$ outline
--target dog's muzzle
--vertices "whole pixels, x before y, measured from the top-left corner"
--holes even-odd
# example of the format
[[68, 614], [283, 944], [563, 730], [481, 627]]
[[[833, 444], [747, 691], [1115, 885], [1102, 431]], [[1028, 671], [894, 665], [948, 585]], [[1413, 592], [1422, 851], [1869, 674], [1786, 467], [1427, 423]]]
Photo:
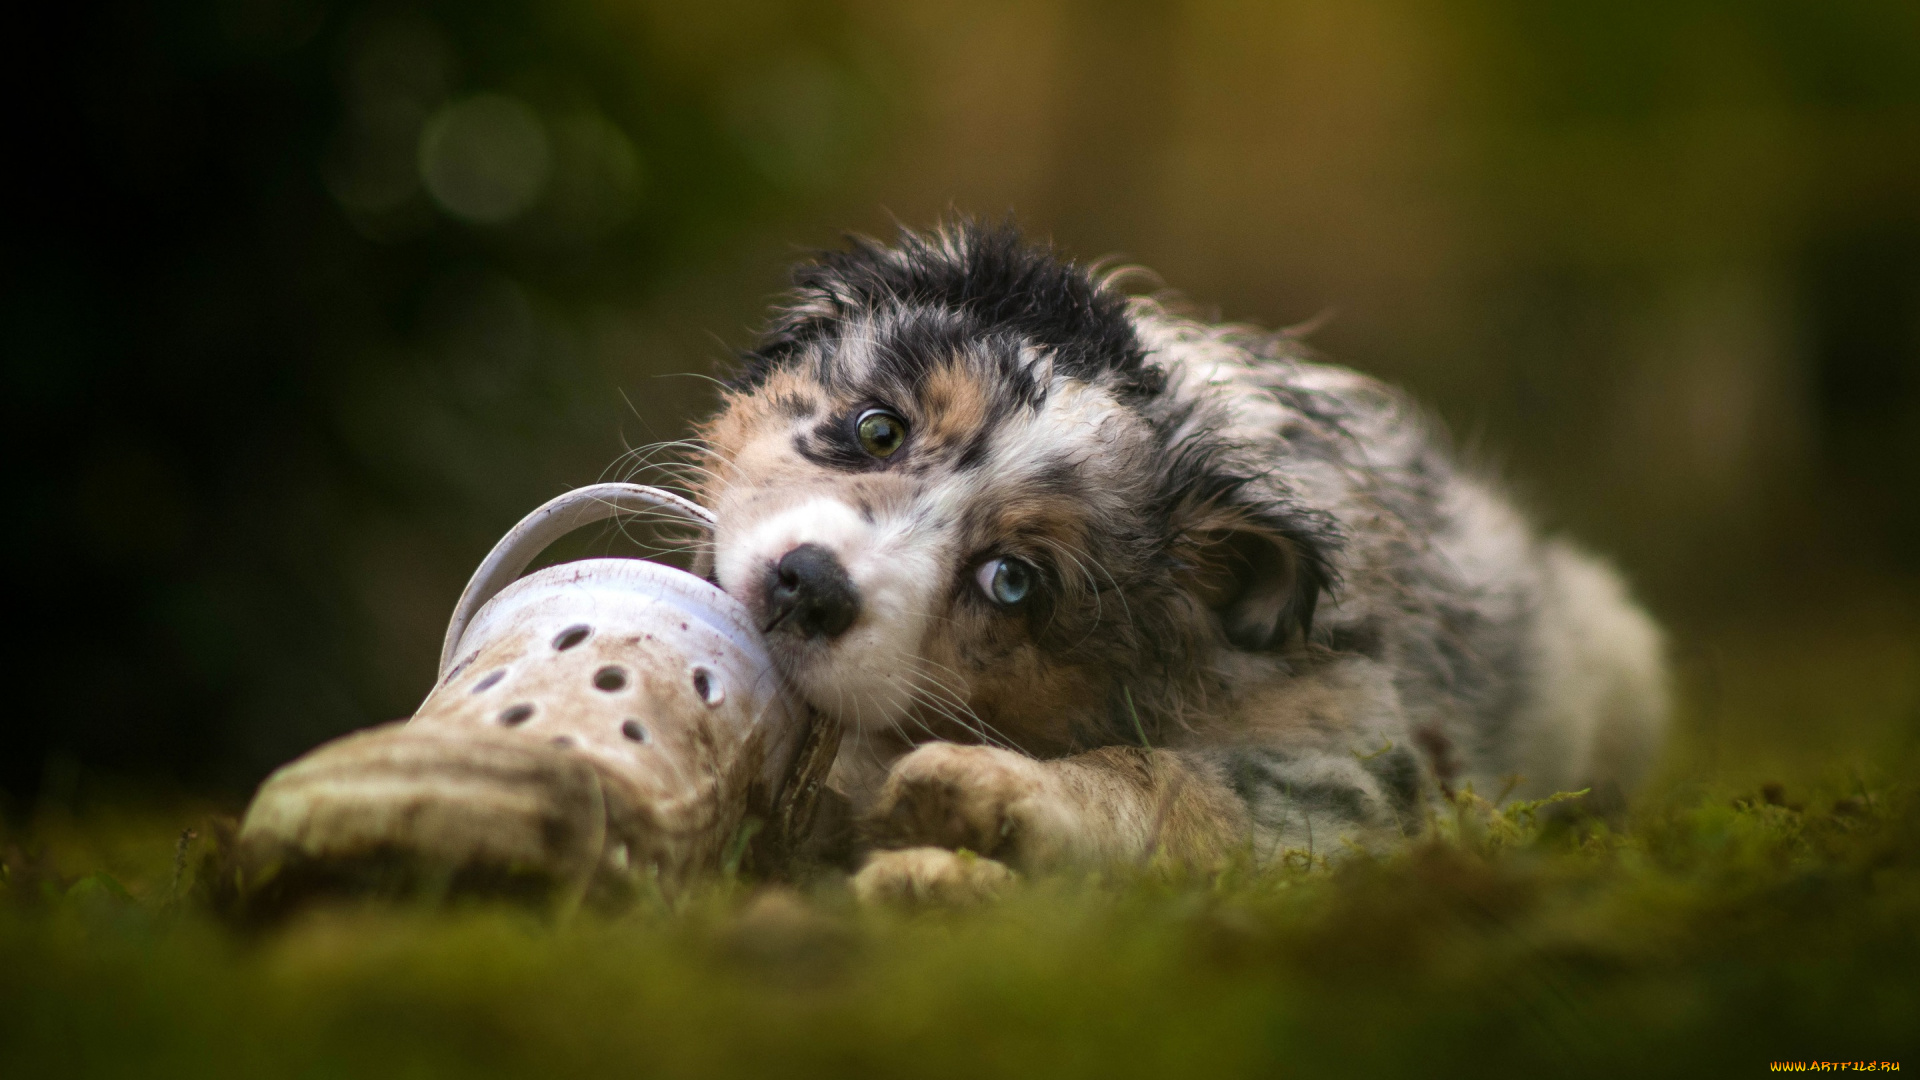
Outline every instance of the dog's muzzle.
[[769, 634], [781, 629], [805, 638], [837, 638], [856, 620], [860, 609], [859, 593], [843, 565], [831, 551], [819, 544], [809, 543], [795, 547], [765, 574], [762, 584], [762, 598], [766, 621], [762, 629]]

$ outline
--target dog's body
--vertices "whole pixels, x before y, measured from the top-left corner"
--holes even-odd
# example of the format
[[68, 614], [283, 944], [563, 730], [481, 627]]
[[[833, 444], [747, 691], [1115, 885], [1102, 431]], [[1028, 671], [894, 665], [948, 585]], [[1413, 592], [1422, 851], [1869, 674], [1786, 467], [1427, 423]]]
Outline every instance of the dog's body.
[[[800, 268], [795, 290], [704, 431], [703, 498], [719, 517], [706, 571], [762, 618], [784, 671], [814, 707], [840, 718], [848, 731], [834, 777], [880, 848], [966, 849], [1021, 865], [1166, 856], [1189, 861], [1368, 842], [1418, 831], [1435, 793], [1466, 781], [1531, 795], [1583, 787], [1629, 787], [1643, 775], [1660, 739], [1666, 700], [1658, 632], [1608, 569], [1565, 544], [1539, 538], [1491, 486], [1461, 469], [1425, 418], [1389, 387], [1344, 369], [1308, 362], [1294, 338], [1181, 320], [1150, 300], [1130, 299], [1005, 230], [963, 225], [886, 247], [868, 241]], [[879, 860], [866, 876], [944, 873], [923, 853]]]

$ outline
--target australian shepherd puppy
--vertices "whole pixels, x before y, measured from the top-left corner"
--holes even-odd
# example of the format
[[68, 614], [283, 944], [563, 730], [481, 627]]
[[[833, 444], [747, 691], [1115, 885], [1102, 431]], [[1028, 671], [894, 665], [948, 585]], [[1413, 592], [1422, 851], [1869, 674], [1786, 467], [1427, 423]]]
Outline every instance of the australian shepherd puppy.
[[1002, 228], [963, 222], [887, 245], [864, 239], [798, 267], [794, 287], [703, 428], [702, 497], [719, 521], [702, 569], [755, 613], [793, 686], [846, 732], [830, 784], [856, 812], [873, 855], [855, 885], [869, 892], [927, 888], [977, 869], [1161, 857], [1202, 863], [1240, 852], [1332, 851], [1419, 831], [1435, 795], [1467, 783], [1529, 795], [1582, 788], [1621, 792], [1643, 777], [1660, 741], [1667, 706], [1660, 634], [1609, 568], [1564, 541], [1540, 537], [1491, 483], [1458, 463], [1429, 419], [1396, 390], [1352, 371], [1311, 361], [1295, 337], [1183, 319]]

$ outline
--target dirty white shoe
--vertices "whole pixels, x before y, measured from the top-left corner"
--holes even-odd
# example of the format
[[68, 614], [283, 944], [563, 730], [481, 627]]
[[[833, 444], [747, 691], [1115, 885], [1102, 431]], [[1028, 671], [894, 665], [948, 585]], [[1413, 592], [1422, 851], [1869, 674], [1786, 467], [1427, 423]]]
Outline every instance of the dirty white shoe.
[[671, 567], [639, 559], [596, 559], [560, 564], [514, 581], [541, 548], [573, 528], [625, 512], [663, 510], [710, 528], [707, 511], [663, 490], [607, 483], [571, 492], [538, 509], [504, 538], [474, 575], [448, 629], [438, 683], [411, 720], [353, 734], [321, 746], [268, 777], [244, 816], [237, 851], [243, 891], [254, 909], [272, 910], [317, 894], [452, 891], [614, 901], [653, 886], [670, 891], [747, 854], [774, 859], [802, 833], [837, 746], [839, 732], [789, 695], [745, 609], [713, 585]]

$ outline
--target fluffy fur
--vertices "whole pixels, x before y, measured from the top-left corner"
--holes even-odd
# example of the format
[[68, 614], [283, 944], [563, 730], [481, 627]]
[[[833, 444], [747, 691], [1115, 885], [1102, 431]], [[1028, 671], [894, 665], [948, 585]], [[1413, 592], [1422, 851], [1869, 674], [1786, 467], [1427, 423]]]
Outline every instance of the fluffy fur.
[[[863, 874], [868, 891], [900, 891], [872, 878], [952, 875], [926, 849], [967, 850], [1022, 866], [1167, 855], [1184, 861], [1377, 841], [1418, 831], [1435, 794], [1462, 782], [1535, 794], [1584, 787], [1630, 789], [1657, 751], [1666, 707], [1660, 636], [1610, 569], [1562, 541], [1540, 538], [1490, 483], [1460, 467], [1431, 422], [1395, 390], [1349, 370], [1312, 362], [1294, 337], [1182, 319], [1001, 228], [965, 223], [885, 244], [863, 239], [800, 266], [793, 291], [703, 429], [702, 497], [719, 521], [703, 570], [764, 619], [780, 665], [806, 699], [847, 726], [833, 780], [882, 852]], [[804, 544], [830, 552], [857, 607], [832, 633], [785, 618], [795, 586], [782, 558]], [[886, 457], [863, 445], [858, 424], [876, 409], [898, 416], [906, 436]], [[995, 598], [997, 568], [1028, 587], [1016, 604]]]

